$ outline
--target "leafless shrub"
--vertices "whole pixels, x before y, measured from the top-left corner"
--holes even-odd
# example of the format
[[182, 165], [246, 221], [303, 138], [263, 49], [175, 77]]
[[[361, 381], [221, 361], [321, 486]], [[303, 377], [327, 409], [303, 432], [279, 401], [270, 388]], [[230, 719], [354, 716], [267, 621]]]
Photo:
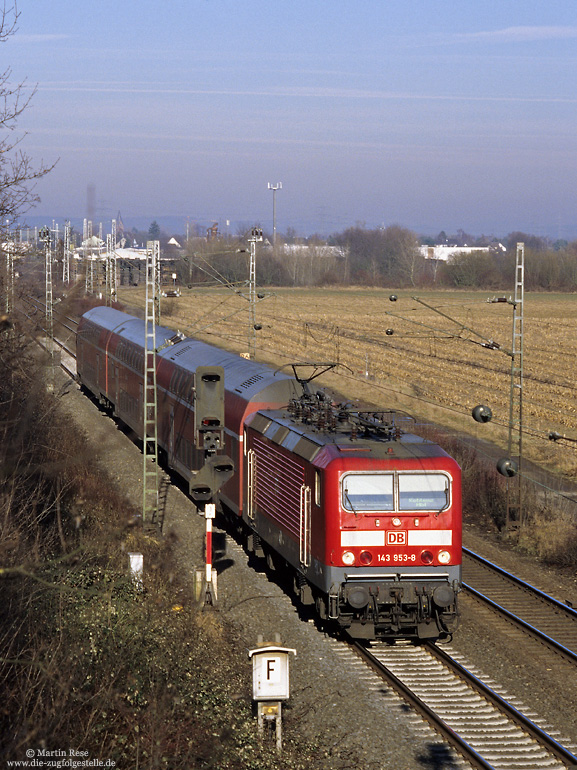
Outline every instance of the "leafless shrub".
[[[90, 759], [113, 759], [118, 766], [180, 770], [202, 767], [305, 770], [311, 755], [296, 760], [289, 750], [282, 760], [257, 740], [250, 705], [248, 671], [239, 666], [233, 636], [218, 617], [199, 613], [189, 586], [177, 579], [172, 539], [153, 538], [134, 524], [139, 514], [117, 493], [87, 452], [84, 436], [59, 414], [58, 400], [45, 392], [42, 368], [32, 350], [23, 349], [18, 356], [11, 347], [22, 342], [0, 336], [0, 358], [13, 364], [0, 370], [0, 470], [2, 477], [0, 504], [0, 758], [8, 760], [22, 760], [27, 750], [72, 748], [87, 751]], [[128, 574], [128, 551], [142, 551], [145, 561], [145, 592], [137, 591]]]
[[536, 556], [546, 564], [562, 567], [574, 566], [577, 561], [577, 513], [575, 504], [558, 497], [556, 506], [550, 503], [541, 505], [535, 504], [532, 508], [526, 524], [521, 531], [518, 543], [528, 552]]

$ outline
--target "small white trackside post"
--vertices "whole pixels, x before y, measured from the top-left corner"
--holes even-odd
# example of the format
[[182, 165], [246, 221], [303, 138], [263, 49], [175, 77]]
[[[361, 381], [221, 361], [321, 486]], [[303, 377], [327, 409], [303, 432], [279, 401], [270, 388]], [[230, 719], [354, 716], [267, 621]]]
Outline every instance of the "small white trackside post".
[[265, 723], [274, 723], [277, 751], [282, 751], [282, 701], [289, 699], [289, 653], [297, 654], [296, 649], [280, 647], [280, 635], [275, 634], [277, 644], [263, 643], [261, 636], [258, 640], [259, 647], [248, 652], [253, 664], [253, 700], [257, 702], [258, 714], [258, 728], [260, 735], [264, 733]]
[[144, 589], [143, 582], [143, 554], [135, 552], [128, 552], [129, 557], [130, 571], [133, 583], [137, 591], [141, 593]]

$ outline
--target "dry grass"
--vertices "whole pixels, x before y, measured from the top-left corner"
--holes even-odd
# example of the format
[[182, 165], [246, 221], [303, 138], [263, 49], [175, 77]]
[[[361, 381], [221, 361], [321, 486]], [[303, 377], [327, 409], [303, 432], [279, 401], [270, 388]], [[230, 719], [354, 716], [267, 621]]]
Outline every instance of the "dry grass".
[[[422, 300], [455, 322], [413, 300], [410, 293], [399, 293], [398, 302], [390, 303], [388, 290], [362, 288], [314, 289], [276, 289], [257, 305], [257, 320], [263, 327], [257, 334], [257, 358], [277, 366], [296, 361], [337, 361], [342, 365], [319, 382], [342, 393], [351, 400], [358, 399], [383, 407], [403, 408], [421, 419], [433, 421], [507, 447], [511, 385], [511, 357], [501, 350], [489, 350], [478, 344], [488, 339], [497, 341], [503, 349], [512, 349], [513, 309], [509, 303], [488, 303], [488, 292], [414, 292]], [[577, 358], [577, 299], [574, 295], [525, 294], [524, 315], [523, 456], [575, 480], [577, 476], [577, 444], [564, 441], [554, 443], [548, 440], [549, 430], [577, 439], [577, 408], [574, 363]], [[163, 308], [162, 323], [241, 353], [249, 347], [248, 300], [226, 288], [184, 290], [182, 297]], [[492, 407], [493, 422], [479, 426], [470, 416], [472, 408], [481, 402]], [[122, 289], [119, 299], [132, 306], [143, 306], [143, 289]]]
[[[0, 339], [0, 417], [2, 489], [0, 495], [0, 761], [20, 761], [41, 749], [50, 752], [70, 748], [87, 752], [87, 761], [113, 760], [118, 767], [138, 767], [144, 770], [206, 768], [241, 770], [304, 770], [310, 766], [332, 768], [320, 749], [289, 738], [282, 758], [257, 738], [250, 697], [250, 671], [245, 642], [239, 640], [221, 615], [199, 612], [191, 586], [176, 565], [175, 538], [160, 540], [135, 525], [138, 513], [104, 474], [85, 437], [42, 386], [45, 376], [32, 355], [25, 357], [21, 347], [6, 336]], [[137, 591], [128, 574], [129, 551], [143, 552], [146, 567], [143, 592]]]
[[525, 550], [547, 564], [573, 568], [577, 557], [577, 522], [575, 516], [574, 505], [568, 504], [562, 507], [558, 505], [551, 507], [544, 505], [537, 507], [527, 526], [521, 532], [519, 538], [519, 545]]

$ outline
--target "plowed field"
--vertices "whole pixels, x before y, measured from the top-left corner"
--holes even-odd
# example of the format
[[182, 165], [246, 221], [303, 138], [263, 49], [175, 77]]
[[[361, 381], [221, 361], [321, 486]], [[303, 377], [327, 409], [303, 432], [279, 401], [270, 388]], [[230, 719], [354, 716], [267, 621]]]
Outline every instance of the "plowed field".
[[[577, 295], [525, 294], [523, 313], [518, 305], [515, 325], [513, 305], [509, 301], [487, 302], [492, 299], [510, 300], [510, 293], [400, 291], [396, 302], [390, 302], [387, 289], [265, 289], [256, 306], [256, 320], [263, 328], [253, 333], [249, 325], [248, 289], [184, 289], [181, 298], [163, 300], [161, 323], [238, 352], [247, 352], [255, 338], [257, 358], [279, 367], [297, 361], [338, 363], [337, 367], [318, 382], [335, 389], [352, 401], [358, 399], [382, 408], [401, 408], [418, 417], [453, 427], [507, 447], [512, 394], [515, 442], [518, 438], [519, 401], [522, 397], [523, 456], [577, 479], [577, 444], [567, 440], [549, 441], [549, 431], [577, 440]], [[144, 306], [143, 288], [120, 288], [119, 299], [128, 306]], [[478, 404], [490, 405], [495, 419], [483, 426], [471, 420], [471, 409]], [[523, 368], [522, 389], [520, 376], [511, 377], [512, 361]]]

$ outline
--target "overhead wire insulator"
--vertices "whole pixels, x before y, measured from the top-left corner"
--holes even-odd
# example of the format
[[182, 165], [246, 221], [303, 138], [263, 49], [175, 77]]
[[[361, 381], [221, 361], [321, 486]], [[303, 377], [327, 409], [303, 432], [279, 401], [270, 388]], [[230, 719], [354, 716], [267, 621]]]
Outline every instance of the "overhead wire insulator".
[[483, 423], [489, 422], [492, 418], [492, 411], [488, 406], [484, 405], [479, 405], [473, 408], [472, 413], [473, 419], [478, 422]]
[[517, 475], [518, 471], [518, 465], [516, 461], [510, 458], [501, 458], [497, 463], [497, 469], [500, 474], [506, 477], [513, 477]]

